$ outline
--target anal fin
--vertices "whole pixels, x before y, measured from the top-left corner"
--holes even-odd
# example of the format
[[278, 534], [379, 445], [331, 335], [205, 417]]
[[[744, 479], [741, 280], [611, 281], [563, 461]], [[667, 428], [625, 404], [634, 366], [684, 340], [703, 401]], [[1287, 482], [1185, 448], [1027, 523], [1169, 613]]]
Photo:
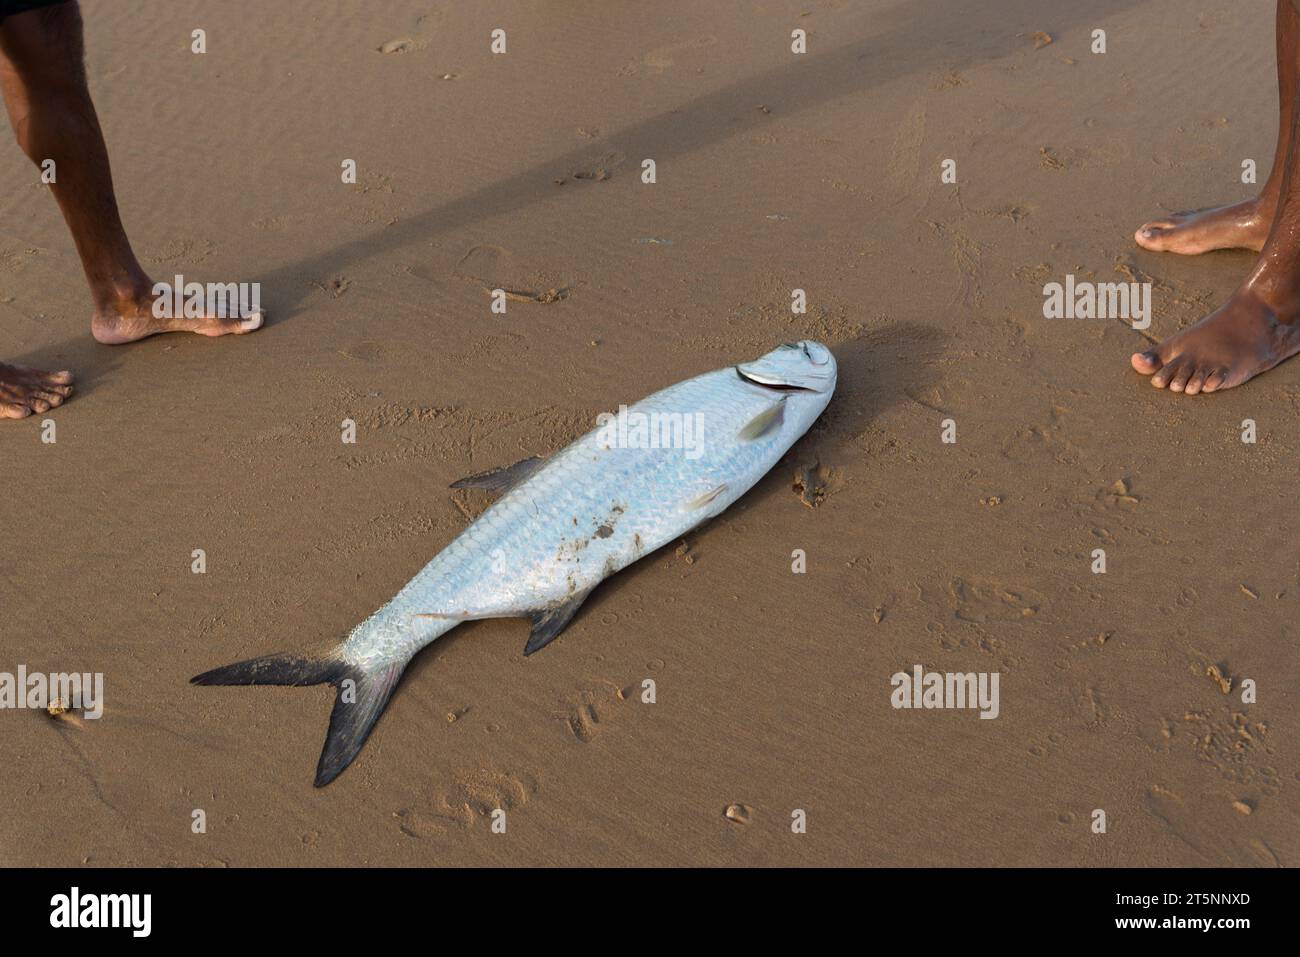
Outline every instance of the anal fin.
[[590, 593], [589, 589], [582, 592], [577, 593], [564, 602], [532, 613], [531, 618], [533, 626], [524, 651], [526, 657], [544, 647], [557, 637], [568, 624]]

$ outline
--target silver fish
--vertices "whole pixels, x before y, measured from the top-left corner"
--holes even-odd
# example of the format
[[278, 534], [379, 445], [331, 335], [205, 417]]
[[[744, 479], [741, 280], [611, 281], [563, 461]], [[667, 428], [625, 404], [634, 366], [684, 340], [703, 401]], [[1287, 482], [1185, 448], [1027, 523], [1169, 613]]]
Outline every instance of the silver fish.
[[273, 655], [236, 663], [194, 677], [193, 684], [335, 685], [338, 691], [315, 782], [319, 788], [336, 778], [358, 754], [408, 663], [417, 652], [463, 621], [504, 617], [529, 617], [533, 626], [524, 651], [528, 656], [552, 641], [570, 621], [592, 589], [604, 579], [722, 512], [755, 484], [808, 429], [830, 401], [838, 374], [831, 351], [816, 341], [782, 345], [754, 361], [720, 369], [677, 384], [598, 420], [598, 427], [553, 456], [462, 479], [451, 488], [476, 487], [505, 493], [394, 596], [326, 656]]

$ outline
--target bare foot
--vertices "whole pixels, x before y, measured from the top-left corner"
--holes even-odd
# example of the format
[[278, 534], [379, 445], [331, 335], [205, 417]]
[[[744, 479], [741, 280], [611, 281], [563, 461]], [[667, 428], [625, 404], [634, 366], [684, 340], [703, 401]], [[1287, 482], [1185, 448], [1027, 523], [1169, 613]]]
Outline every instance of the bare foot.
[[1150, 376], [1152, 386], [1192, 395], [1236, 386], [1271, 368], [1300, 351], [1300, 303], [1280, 309], [1270, 305], [1255, 291], [1244, 285], [1234, 293], [1227, 302], [1193, 326], [1174, 335], [1151, 350], [1133, 354], [1131, 360], [1134, 370]]
[[64, 400], [72, 394], [72, 375], [69, 371], [50, 372], [0, 364], [0, 418], [24, 418], [34, 413], [43, 413], [62, 404]]
[[98, 308], [92, 318], [92, 335], [101, 343], [113, 345], [129, 343], [152, 335], [169, 332], [188, 332], [206, 336], [249, 333], [258, 329], [264, 324], [264, 314], [259, 311], [247, 318], [208, 316], [200, 318], [159, 318], [154, 315], [153, 304], [157, 297], [149, 294], [139, 298], [121, 300], [110, 306]]
[[1260, 251], [1266, 241], [1275, 213], [1276, 201], [1254, 198], [1239, 203], [1190, 212], [1183, 212], [1150, 221], [1137, 230], [1134, 237], [1137, 244], [1149, 250], [1194, 255], [1214, 250], [1240, 248]]

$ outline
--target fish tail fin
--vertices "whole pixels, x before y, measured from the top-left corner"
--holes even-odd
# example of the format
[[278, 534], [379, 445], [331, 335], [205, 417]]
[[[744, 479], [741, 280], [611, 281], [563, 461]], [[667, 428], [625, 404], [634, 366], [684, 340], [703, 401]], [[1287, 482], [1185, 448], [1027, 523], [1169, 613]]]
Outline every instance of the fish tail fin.
[[361, 749], [386, 706], [410, 658], [352, 662], [337, 651], [333, 655], [317, 658], [288, 654], [270, 655], [239, 662], [205, 672], [191, 679], [195, 685], [273, 685], [304, 686], [328, 683], [338, 689], [326, 739], [318, 764], [314, 786], [322, 787], [330, 783], [349, 766]]

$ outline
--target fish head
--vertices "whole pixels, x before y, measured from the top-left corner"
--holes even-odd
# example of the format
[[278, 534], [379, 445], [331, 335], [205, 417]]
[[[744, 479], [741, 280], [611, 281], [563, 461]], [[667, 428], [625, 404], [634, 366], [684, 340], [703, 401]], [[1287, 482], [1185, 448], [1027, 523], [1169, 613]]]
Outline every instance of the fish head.
[[786, 343], [753, 361], [737, 365], [735, 369], [740, 378], [750, 385], [781, 394], [786, 400], [787, 414], [793, 413], [803, 419], [804, 429], [813, 422], [829, 402], [837, 382], [837, 366], [833, 355], [825, 345], [812, 340], [803, 340], [796, 343]]

